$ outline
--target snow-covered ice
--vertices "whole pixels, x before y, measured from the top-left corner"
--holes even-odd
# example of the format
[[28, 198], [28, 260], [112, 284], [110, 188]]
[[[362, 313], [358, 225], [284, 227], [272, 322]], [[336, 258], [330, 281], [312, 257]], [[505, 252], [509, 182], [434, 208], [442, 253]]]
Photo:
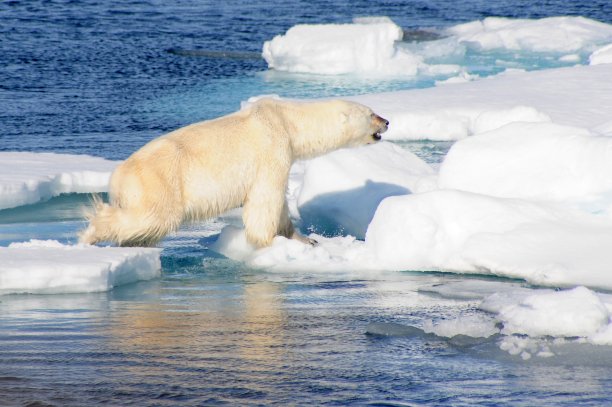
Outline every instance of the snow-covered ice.
[[456, 75], [461, 78], [470, 80], [475, 77], [457, 63], [464, 59], [469, 48], [481, 51], [491, 51], [553, 54], [560, 61], [566, 63], [578, 63], [598, 48], [612, 42], [612, 25], [581, 17], [555, 17], [539, 19], [515, 19], [492, 17], [447, 28], [441, 34], [441, 39], [419, 43], [402, 42], [404, 30], [387, 17], [358, 18], [347, 24], [305, 24], [293, 26], [284, 34], [264, 43], [262, 54], [271, 69], [290, 72], [330, 75], [349, 74], [365, 74], [372, 76]]
[[520, 278], [535, 284], [554, 286], [570, 286], [580, 284], [607, 289], [612, 289], [612, 274], [609, 267], [612, 262], [612, 254], [606, 248], [612, 244], [612, 222], [608, 219], [557, 204], [523, 200], [498, 198], [454, 190], [438, 190], [427, 193], [387, 198], [379, 206], [366, 234], [366, 245], [380, 267], [401, 270], [437, 270], [463, 273], [490, 274], [513, 278]]
[[0, 294], [24, 293], [41, 294], [98, 292], [110, 290], [114, 287], [139, 281], [157, 278], [161, 275], [160, 249], [152, 248], [130, 248], [100, 247], [84, 245], [65, 245], [53, 240], [42, 241], [33, 240], [28, 242], [13, 243], [7, 247], [0, 247]]
[[53, 197], [63, 193], [79, 193], [106, 192], [110, 175], [118, 163], [100, 158], [84, 155], [77, 155], [46, 153], [16, 152], [0, 152], [0, 209], [10, 208], [33, 203]]
[[359, 19], [353, 24], [333, 24], [299, 25], [292, 27], [283, 35], [278, 35], [271, 40], [264, 43], [262, 55], [270, 68], [282, 71], [331, 75], [353, 73], [366, 73], [378, 75], [416, 75], [423, 62], [422, 57], [396, 47], [396, 42], [402, 40], [403, 30], [389, 19]]
[[297, 204], [303, 227], [309, 228], [315, 232], [329, 235], [346, 234], [363, 239], [367, 228], [380, 201], [386, 197], [396, 195], [403, 195], [432, 188], [435, 183], [434, 171], [430, 166], [410, 152], [390, 143], [381, 142], [377, 145], [352, 149], [343, 149], [309, 161], [306, 164], [297, 199]]
[[541, 200], [568, 201], [583, 201], [596, 200], [599, 195], [612, 192], [612, 138], [595, 134], [586, 129], [559, 125], [551, 123], [535, 123], [515, 122], [494, 130], [461, 140], [452, 147], [440, 168], [439, 184], [440, 188], [461, 190], [499, 197]]
[[456, 36], [459, 41], [487, 50], [495, 49], [524, 50], [538, 52], [556, 52], [565, 53], [579, 51], [603, 43], [609, 42], [612, 37], [612, 26], [601, 22], [582, 17], [554, 17], [539, 19], [516, 19], [493, 17], [489, 17], [482, 20], [458, 25], [445, 30], [450, 34]]
[[532, 72], [520, 72], [504, 74], [467, 83], [456, 83], [440, 87], [354, 96], [347, 99], [365, 104], [390, 121], [389, 129], [382, 137], [387, 140], [457, 140], [480, 132], [493, 130], [511, 122], [547, 122], [590, 129], [610, 121], [610, 107], [612, 103], [612, 63], [593, 66], [579, 66]]
[[531, 295], [519, 302], [502, 308], [497, 317], [503, 324], [502, 334], [521, 334], [536, 337], [552, 336], [557, 337], [588, 337], [608, 327], [610, 323], [610, 313], [607, 307], [596, 293], [584, 287], [577, 287], [571, 290]]
[[478, 308], [485, 313], [464, 312], [455, 317], [436, 320], [425, 320], [423, 326], [424, 331], [448, 338], [458, 335], [465, 335], [477, 338], [496, 338], [497, 346], [510, 354], [528, 360], [533, 356], [546, 358], [554, 356], [558, 353], [567, 353], [563, 348], [573, 344], [584, 345], [612, 345], [612, 297], [608, 294], [600, 294], [581, 286], [566, 290], [534, 289], [496, 282], [484, 283], [480, 282], [462, 281], [462, 282], [437, 285], [425, 290], [431, 290], [454, 299], [455, 288], [461, 291], [470, 290], [471, 299], [479, 302]]

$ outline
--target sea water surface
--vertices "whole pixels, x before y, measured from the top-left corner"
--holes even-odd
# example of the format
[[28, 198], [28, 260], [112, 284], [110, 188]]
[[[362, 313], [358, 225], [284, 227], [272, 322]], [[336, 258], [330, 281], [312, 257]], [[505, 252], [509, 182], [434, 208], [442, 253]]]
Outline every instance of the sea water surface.
[[[162, 279], [117, 288], [109, 293], [61, 295], [17, 295], [0, 297], [0, 405], [60, 406], [85, 405], [390, 405], [604, 405], [612, 403], [612, 354], [586, 346], [567, 347], [554, 358], [535, 358], [525, 361], [500, 350], [494, 339], [441, 338], [417, 328], [425, 321], [478, 311], [475, 299], [432, 294], [427, 287], [473, 278], [502, 285], [520, 282], [432, 273], [291, 272], [254, 270], [205, 249], [221, 228], [222, 221], [188, 226], [162, 242]], [[182, 125], [232, 112], [251, 96], [274, 93], [287, 97], [338, 96], [431, 86], [437, 78], [383, 79], [297, 75], [270, 72], [259, 55], [263, 42], [299, 23], [350, 22], [354, 16], [389, 16], [407, 31], [425, 28], [433, 30], [494, 15], [521, 19], [574, 14], [612, 23], [611, 2], [599, 0], [586, 3], [558, 0], [538, 4], [528, 1], [414, 1], [392, 2], [343, 1], [225, 2], [197, 1], [25, 1], [0, 2], [0, 151], [48, 151], [123, 159], [150, 139]], [[33, 238], [72, 241], [83, 224], [78, 207], [89, 198], [72, 194], [27, 207], [0, 211], [0, 246]], [[520, 69], [544, 69], [560, 65], [560, 61], [527, 54], [507, 55], [485, 53], [468, 55], [462, 63], [481, 76], [500, 72], [494, 61], [507, 57]], [[402, 144], [433, 164], [439, 162], [451, 143], [415, 142]]]

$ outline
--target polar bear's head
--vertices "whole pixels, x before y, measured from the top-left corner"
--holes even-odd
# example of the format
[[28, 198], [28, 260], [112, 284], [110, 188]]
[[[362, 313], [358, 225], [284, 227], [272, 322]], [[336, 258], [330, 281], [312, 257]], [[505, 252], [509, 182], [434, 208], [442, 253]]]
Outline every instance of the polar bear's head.
[[345, 135], [346, 144], [343, 146], [350, 147], [371, 144], [381, 140], [382, 134], [388, 129], [389, 121], [376, 114], [368, 107], [357, 103], [345, 101], [336, 101], [339, 103], [343, 118], [342, 125]]
[[381, 134], [387, 130], [389, 124], [387, 120], [376, 114], [368, 107], [358, 103], [342, 100], [328, 100], [324, 101], [310, 102], [293, 105], [299, 112], [297, 116], [299, 120], [292, 121], [296, 130], [292, 135], [292, 143], [294, 152], [298, 158], [309, 158], [346, 147], [355, 147], [375, 143], [382, 138]]
[[289, 139], [294, 159], [300, 159], [311, 158], [344, 147], [355, 147], [374, 143], [381, 140], [381, 134], [387, 130], [389, 122], [375, 113], [368, 107], [358, 103], [341, 100], [331, 100], [311, 102], [299, 102], [282, 100], [270, 98], [263, 98], [258, 100], [250, 107], [252, 115], [265, 123], [266, 127], [277, 129], [281, 134], [285, 134]]

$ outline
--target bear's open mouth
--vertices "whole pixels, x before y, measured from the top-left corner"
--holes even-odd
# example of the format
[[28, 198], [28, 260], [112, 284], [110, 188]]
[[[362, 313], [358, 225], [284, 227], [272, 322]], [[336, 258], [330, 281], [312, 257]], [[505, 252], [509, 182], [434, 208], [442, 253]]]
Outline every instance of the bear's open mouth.
[[380, 132], [377, 132], [372, 135], [372, 136], [374, 140], [378, 141], [382, 139], [382, 136]]

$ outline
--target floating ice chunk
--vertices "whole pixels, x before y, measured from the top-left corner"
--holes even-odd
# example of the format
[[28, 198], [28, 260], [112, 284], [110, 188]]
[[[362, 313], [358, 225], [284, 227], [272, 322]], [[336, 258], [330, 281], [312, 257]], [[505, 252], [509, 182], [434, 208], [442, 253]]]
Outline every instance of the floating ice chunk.
[[45, 241], [34, 240], [24, 243], [14, 243], [7, 247], [0, 248], [0, 294], [17, 293], [42, 293], [46, 294], [108, 291], [114, 287], [138, 281], [154, 279], [160, 276], [161, 266], [159, 256], [162, 249], [148, 248], [129, 248], [101, 247], [81, 245], [64, 245], [56, 241]]
[[521, 50], [537, 52], [575, 52], [602, 43], [609, 42], [612, 37], [612, 25], [581, 17], [553, 17], [533, 20], [529, 19], [516, 19], [489, 17], [483, 20], [457, 25], [446, 30], [449, 34], [457, 36], [459, 40], [471, 44], [485, 50], [498, 49]]
[[501, 276], [524, 279], [532, 283], [551, 286], [570, 286], [578, 284], [607, 289], [612, 289], [612, 277], [608, 265], [612, 263], [612, 253], [607, 248], [612, 246], [612, 223], [604, 217], [588, 214], [559, 205], [512, 199], [503, 199], [452, 190], [439, 190], [425, 193], [387, 198], [381, 202], [366, 233], [366, 247], [374, 256], [380, 267], [397, 270], [440, 270], [464, 273], [489, 273]]
[[312, 160], [306, 163], [301, 187], [298, 198], [299, 211], [303, 226], [326, 235], [348, 234], [363, 239], [367, 228], [380, 201], [388, 196], [401, 195], [434, 188], [435, 178], [433, 169], [423, 161], [410, 152], [390, 143], [381, 142], [375, 145], [353, 149], [343, 149]]
[[551, 336], [556, 337], [588, 337], [606, 328], [610, 322], [610, 314], [604, 304], [596, 293], [584, 287], [578, 287], [570, 290], [533, 295], [523, 299], [520, 303], [503, 308], [497, 317], [503, 322], [502, 334], [524, 334], [533, 337]]
[[[562, 357], [566, 360], [576, 352], [587, 354], [597, 352], [591, 345], [612, 345], [612, 324], [610, 320], [611, 296], [604, 294], [598, 294], [584, 287], [577, 287], [569, 290], [557, 291], [546, 289], [531, 289], [501, 282], [487, 282], [482, 292], [480, 285], [483, 282], [462, 281], [458, 284], [467, 288], [474, 282], [475, 291], [483, 293], [498, 285], [501, 291], [488, 295], [478, 307], [488, 313], [462, 313], [458, 316], [436, 321], [424, 320], [424, 331], [443, 337], [454, 338], [458, 336], [489, 337], [496, 340], [500, 349], [528, 361], [534, 356], [541, 358]], [[458, 283], [442, 284], [442, 290], [450, 290]]]
[[608, 64], [612, 63], [612, 44], [609, 44], [596, 50], [590, 55], [589, 60], [589, 64], [592, 65]]
[[423, 58], [404, 49], [397, 48], [394, 42], [402, 40], [403, 30], [390, 20], [378, 18], [374, 20], [359, 19], [353, 24], [297, 25], [291, 28], [283, 35], [279, 35], [264, 43], [262, 55], [272, 70], [332, 75], [354, 73], [372, 73], [382, 75], [416, 75]]
[[106, 192], [110, 175], [118, 162], [85, 155], [75, 155], [44, 153], [14, 152], [0, 152], [0, 209], [10, 208], [33, 203], [64, 193], [78, 192], [76, 193]]
[[499, 333], [499, 329], [495, 325], [495, 320], [488, 316], [480, 314], [464, 315], [457, 318], [445, 320], [440, 320], [436, 322], [429, 320], [425, 321], [424, 326], [424, 331], [428, 333], [433, 333], [438, 336], [450, 338], [459, 335], [463, 335], [475, 338], [486, 338]]
[[440, 168], [439, 187], [450, 188], [501, 197], [564, 201], [572, 199], [580, 200], [612, 190], [612, 139], [608, 137], [595, 137], [588, 130], [549, 123], [512, 123], [499, 129], [462, 140], [453, 145]]

